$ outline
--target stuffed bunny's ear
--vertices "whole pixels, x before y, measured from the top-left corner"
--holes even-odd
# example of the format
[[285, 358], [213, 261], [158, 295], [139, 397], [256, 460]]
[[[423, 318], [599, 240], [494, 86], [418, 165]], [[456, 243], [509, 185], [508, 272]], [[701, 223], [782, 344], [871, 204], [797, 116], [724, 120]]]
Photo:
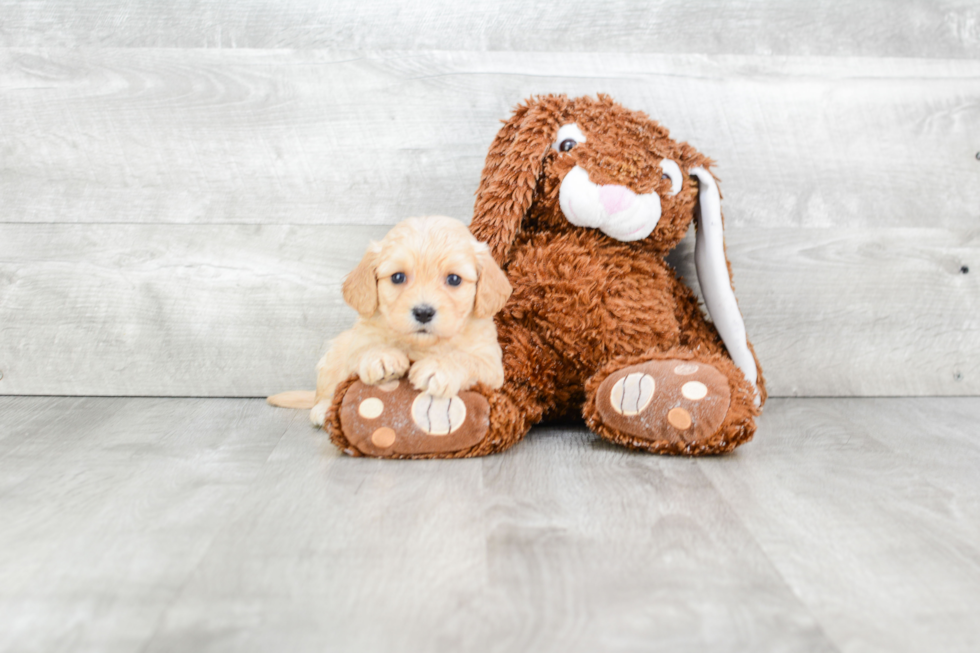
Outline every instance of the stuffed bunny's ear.
[[733, 290], [725, 250], [719, 190], [715, 179], [705, 168], [699, 167], [690, 170], [690, 175], [697, 178], [699, 183], [699, 204], [697, 214], [698, 226], [695, 249], [695, 262], [698, 279], [708, 312], [732, 359], [747, 379], [756, 389], [756, 406], [761, 403], [757, 384], [758, 378], [756, 363], [748, 345], [745, 326]]
[[471, 232], [481, 241], [487, 243], [494, 258], [503, 265], [534, 198], [535, 189], [554, 135], [552, 127], [556, 107], [565, 98], [552, 97], [535, 99], [519, 107], [495, 137], [488, 154], [478, 190], [473, 219], [470, 226]]
[[343, 283], [342, 290], [344, 300], [363, 317], [368, 317], [374, 314], [378, 307], [378, 297], [376, 271], [378, 252], [373, 243], [356, 268], [348, 274]]

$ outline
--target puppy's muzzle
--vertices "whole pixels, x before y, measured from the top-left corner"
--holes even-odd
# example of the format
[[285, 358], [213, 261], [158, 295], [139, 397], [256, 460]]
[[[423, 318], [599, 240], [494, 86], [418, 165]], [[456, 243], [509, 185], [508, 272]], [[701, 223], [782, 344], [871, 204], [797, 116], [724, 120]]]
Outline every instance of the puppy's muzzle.
[[436, 313], [436, 310], [430, 306], [426, 305], [421, 305], [413, 308], [412, 311], [412, 315], [417, 322], [421, 324], [426, 324], [432, 320]]

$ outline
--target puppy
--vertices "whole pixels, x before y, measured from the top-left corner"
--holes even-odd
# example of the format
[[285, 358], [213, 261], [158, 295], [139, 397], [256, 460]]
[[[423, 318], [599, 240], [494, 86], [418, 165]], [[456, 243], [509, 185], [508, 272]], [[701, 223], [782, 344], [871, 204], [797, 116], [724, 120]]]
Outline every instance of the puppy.
[[[309, 419], [317, 426], [323, 426], [337, 385], [355, 373], [364, 384], [381, 384], [406, 375], [417, 390], [439, 397], [451, 397], [479, 382], [496, 389], [503, 385], [502, 355], [492, 317], [504, 306], [512, 290], [508, 280], [490, 254], [488, 247], [474, 238], [464, 224], [449, 217], [433, 216], [407, 219], [392, 228], [382, 241], [371, 244], [359, 265], [347, 276], [343, 285], [344, 300], [360, 314], [355, 326], [335, 337], [330, 348], [317, 365], [317, 387]], [[284, 393], [268, 398], [273, 405], [303, 407], [307, 399], [295, 400], [297, 393]]]

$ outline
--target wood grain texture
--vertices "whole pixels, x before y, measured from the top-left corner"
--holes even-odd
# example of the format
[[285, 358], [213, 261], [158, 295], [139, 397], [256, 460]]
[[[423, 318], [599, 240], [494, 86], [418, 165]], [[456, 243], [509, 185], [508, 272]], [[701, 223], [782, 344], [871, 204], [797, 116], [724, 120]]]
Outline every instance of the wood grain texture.
[[695, 460], [628, 452], [574, 426], [537, 428], [518, 447], [496, 457], [455, 461], [377, 461], [340, 456], [299, 411], [275, 410], [257, 399], [0, 398], [0, 624], [0, 651], [201, 651], [597, 651], [975, 651], [980, 640], [980, 492], [974, 474], [980, 461], [979, 398], [851, 399], [773, 399], [754, 441], [728, 456]]
[[[183, 650], [210, 651], [382, 651], [453, 650], [440, 643], [440, 622], [464, 607], [486, 582], [486, 530], [482, 504], [482, 460], [428, 461], [390, 466], [383, 461], [342, 457], [322, 433], [308, 425], [290, 428], [270, 457], [263, 474], [228, 519], [199, 568], [161, 619], [147, 652]], [[283, 420], [298, 412], [272, 408]]]
[[[329, 339], [353, 323], [355, 313], [341, 302], [340, 282], [359, 259], [369, 239], [382, 236], [385, 227], [210, 225], [22, 225], [0, 225], [0, 392], [12, 394], [75, 394], [261, 396], [284, 390], [313, 387], [313, 368]], [[740, 305], [774, 396], [968, 395], [980, 392], [980, 245], [977, 233], [934, 229], [832, 229], [754, 228], [730, 225], [727, 238]], [[685, 278], [696, 288], [688, 238], [671, 258]]]
[[22, 394], [189, 395], [267, 395], [265, 388], [313, 387], [313, 368], [330, 337], [351, 325], [356, 314], [341, 301], [340, 283], [361, 257], [370, 239], [384, 235], [384, 227], [343, 227], [139, 225], [33, 225], [0, 225], [0, 308], [0, 363], [2, 391]]
[[[385, 651], [501, 651], [681, 650], [697, 642], [714, 650], [832, 651], [819, 627], [793, 597], [706, 479], [691, 466], [652, 457], [641, 460], [618, 449], [589, 446], [593, 437], [583, 431], [544, 431], [524, 450], [489, 461], [431, 461], [404, 465], [342, 457], [327, 464], [312, 455], [308, 434], [299, 433], [279, 446], [293, 451], [270, 462], [268, 478], [259, 482], [165, 618], [147, 650], [258, 651], [277, 645], [290, 650]], [[686, 506], [703, 505], [705, 510], [692, 515]], [[606, 491], [617, 492], [618, 501], [608, 502]]]
[[0, 518], [5, 526], [0, 531], [0, 624], [0, 651], [137, 651], [153, 633], [161, 614], [177, 595], [247, 486], [257, 474], [294, 417], [275, 414], [259, 403], [225, 400], [37, 399], [0, 402], [0, 432], [8, 431], [10, 407], [35, 413], [31, 425], [14, 418], [15, 433], [0, 441]]
[[797, 596], [822, 625], [827, 636], [843, 651], [970, 650], [980, 646], [980, 625], [975, 618], [980, 606], [980, 501], [976, 479], [980, 460], [980, 402], [976, 399], [938, 399], [920, 402], [906, 399], [816, 399], [804, 401], [776, 400], [769, 405], [758, 443], [739, 457], [697, 462], [739, 516]]
[[[933, 229], [754, 229], [730, 227], [726, 233], [727, 251], [734, 271], [735, 287], [748, 332], [760, 358], [772, 396], [871, 396], [976, 395], [980, 390], [980, 278], [976, 273], [980, 250], [980, 232], [957, 232]], [[691, 233], [670, 258], [689, 285], [700, 293], [693, 264], [693, 240]]]
[[729, 223], [755, 226], [974, 227], [980, 211], [976, 125], [980, 119], [980, 60], [952, 60], [522, 52], [366, 51], [296, 51], [85, 48], [87, 49], [0, 49], [0, 125], [0, 192], [3, 222], [233, 223], [285, 224], [392, 224], [405, 215], [440, 213], [468, 219], [488, 144], [514, 104], [535, 93], [560, 92], [576, 95], [607, 92], [627, 106], [644, 110], [717, 160]]
[[677, 0], [587, 2], [580, 0], [553, 3], [542, 0], [502, 0], [492, 3], [461, 3], [450, 0], [431, 0], [425, 3], [409, 0], [343, 0], [324, 3], [311, 0], [245, 0], [233, 3], [220, 0], [171, 0], [148, 3], [122, 0], [90, 0], [86, 3], [51, 0], [3, 0], [0, 4], [0, 45], [37, 47], [92, 46], [208, 48], [324, 48], [482, 50], [659, 52], [664, 53], [752, 54], [968, 58], [980, 56], [980, 8], [969, 0], [909, 0], [898, 4], [881, 0], [843, 5], [826, 0], [807, 2], [705, 0], [694, 4]]
[[689, 460], [640, 455], [600, 440], [580, 427], [547, 427], [535, 429], [521, 448], [484, 460], [484, 492], [486, 499], [488, 586], [467, 610], [458, 612], [445, 628], [457, 633], [452, 650], [478, 650], [482, 642], [493, 642], [495, 651], [601, 651], [624, 650], [673, 651], [836, 651], [820, 626], [787, 587], [711, 483]]

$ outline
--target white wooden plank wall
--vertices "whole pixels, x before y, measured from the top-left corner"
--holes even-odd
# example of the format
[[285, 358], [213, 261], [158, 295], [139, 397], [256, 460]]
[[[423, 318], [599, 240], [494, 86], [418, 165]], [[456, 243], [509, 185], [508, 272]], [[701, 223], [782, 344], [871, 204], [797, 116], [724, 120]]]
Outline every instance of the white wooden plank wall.
[[790, 2], [783, 0], [702, 0], [696, 3], [673, 0], [571, 0], [548, 2], [541, 0], [497, 0], [493, 2], [460, 2], [456, 0], [163, 0], [152, 2], [115, 0], [0, 0], [0, 46], [58, 47], [93, 46], [208, 48], [312, 49], [336, 46], [361, 49], [496, 50], [547, 52], [628, 52], [953, 58], [974, 58], [980, 55], [980, 7], [972, 0], [865, 0], [859, 3], [842, 3], [829, 0]]
[[[98, 394], [251, 396], [313, 384], [312, 368], [326, 340], [353, 319], [339, 299], [339, 283], [369, 240], [406, 215], [439, 212], [468, 220], [483, 158], [496, 129], [515, 103], [536, 92], [609, 93], [628, 106], [643, 109], [718, 161], [728, 221], [728, 243], [743, 311], [775, 396], [980, 394], [980, 7], [974, 2], [867, 3], [846, 10], [827, 2], [607, 3], [506, 2], [461, 8], [455, 3], [174, 2], [170, 3], [0, 1], [0, 11], [0, 394]], [[673, 258], [687, 278], [693, 278], [684, 246]]]
[[126, 222], [345, 224], [389, 224], [406, 212], [440, 211], [467, 218], [489, 143], [514, 104], [535, 93], [562, 92], [575, 95], [606, 91], [628, 106], [643, 109], [718, 161], [728, 219], [735, 225], [968, 227], [976, 223], [980, 196], [977, 125], [980, 120], [980, 61], [612, 54], [435, 52], [308, 52], [98, 48], [81, 51], [0, 50], [4, 155], [0, 185], [6, 222]]

